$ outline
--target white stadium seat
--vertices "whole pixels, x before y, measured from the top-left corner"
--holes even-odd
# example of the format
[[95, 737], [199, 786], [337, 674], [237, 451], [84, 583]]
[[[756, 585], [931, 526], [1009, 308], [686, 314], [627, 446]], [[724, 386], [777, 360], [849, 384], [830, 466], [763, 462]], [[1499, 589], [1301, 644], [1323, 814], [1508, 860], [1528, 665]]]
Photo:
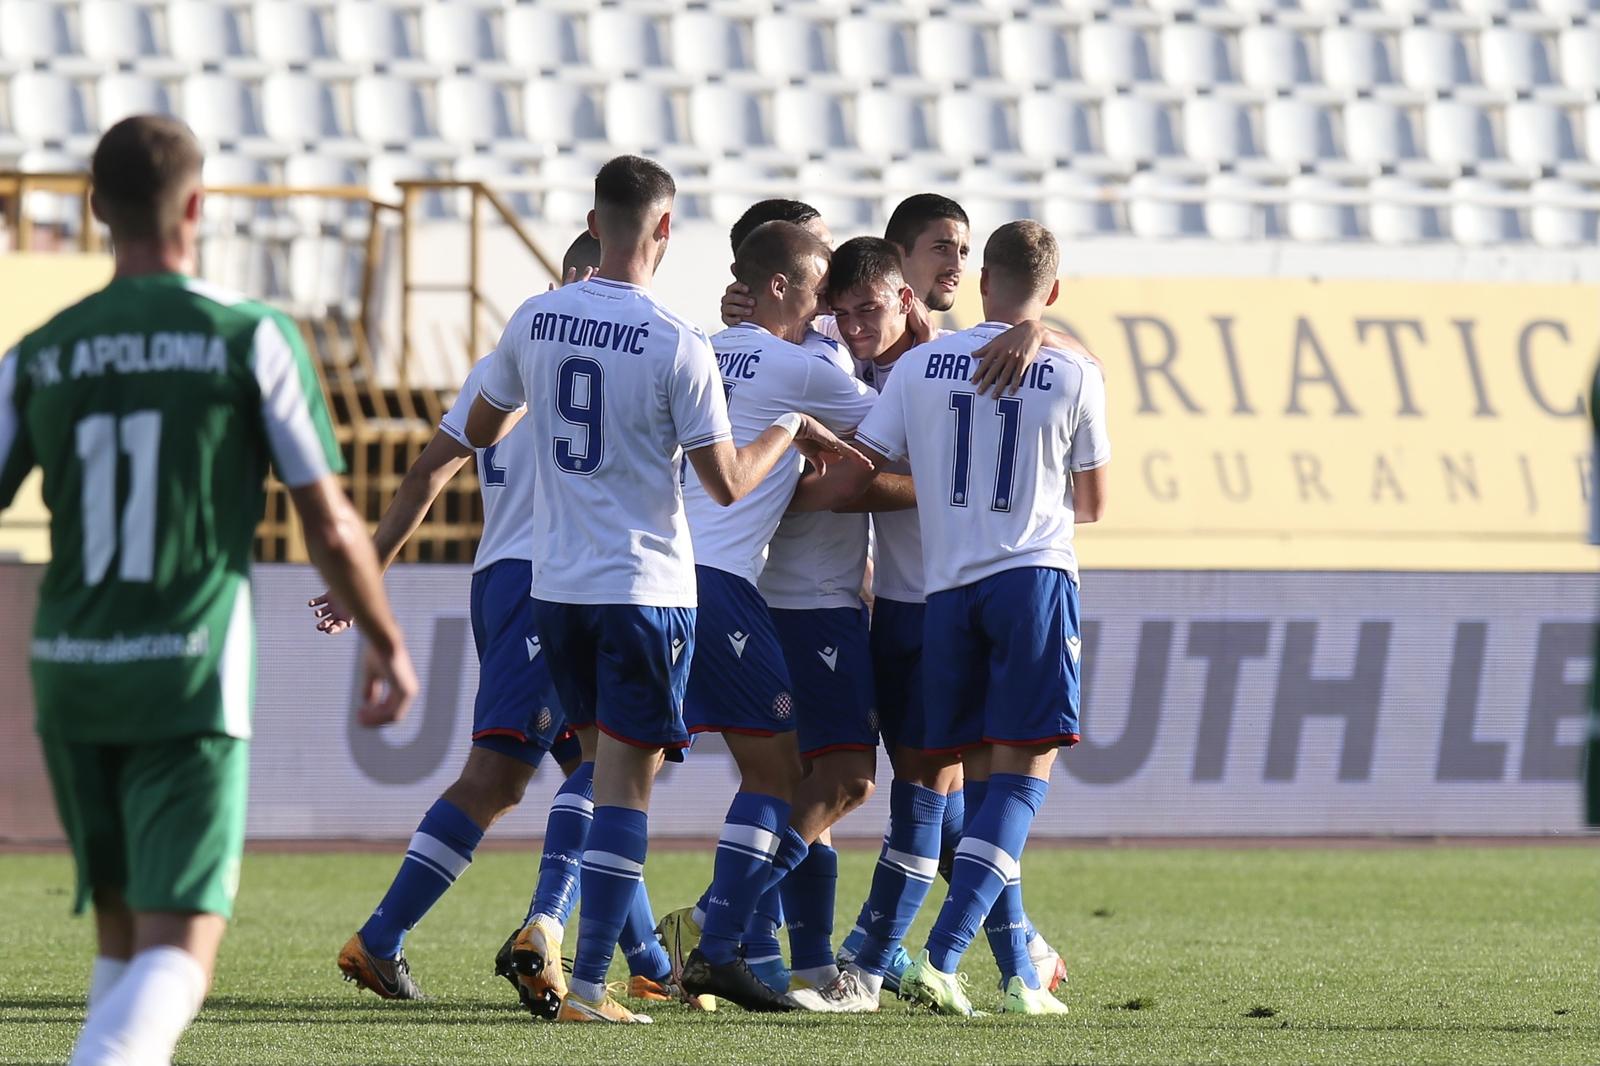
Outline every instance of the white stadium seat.
[[10, 79], [9, 92], [12, 129], [26, 142], [63, 145], [71, 154], [92, 150], [95, 131], [89, 120], [82, 91], [76, 82], [63, 76], [42, 72], [24, 72]]
[[1036, 218], [1043, 213], [1036, 199], [1039, 187], [1039, 175], [1035, 172], [983, 166], [975, 166], [962, 170], [957, 185], [965, 191], [961, 195], [962, 207], [967, 211], [973, 233], [990, 232], [1008, 222], [1023, 218]]
[[1057, 234], [1066, 238], [1101, 235], [1116, 231], [1117, 227], [1114, 205], [1106, 198], [1106, 180], [1064, 167], [1047, 173], [1045, 181], [1048, 198], [1044, 205], [1043, 221]]
[[1354, 207], [1325, 199], [1331, 195], [1347, 192], [1348, 188], [1330, 179], [1317, 175], [1301, 175], [1290, 180], [1288, 190], [1293, 197], [1286, 210], [1288, 234], [1296, 240], [1310, 242], [1329, 242], [1353, 240], [1361, 236]]
[[542, 195], [543, 215], [547, 220], [564, 223], [581, 224], [593, 203], [593, 182], [595, 174], [606, 158], [583, 155], [567, 155], [563, 154], [542, 160], [539, 167], [539, 176], [553, 186]]
[[502, 56], [488, 11], [457, 3], [432, 3], [422, 7], [420, 39], [424, 56], [430, 61], [444, 68], [471, 72], [472, 68], [500, 61]]
[[875, 149], [892, 157], [915, 153], [934, 152], [938, 149], [932, 134], [926, 101], [917, 95], [891, 90], [870, 90], [861, 94], [857, 102], [858, 129], [868, 131]]
[[1473, 79], [1464, 43], [1460, 35], [1439, 27], [1427, 26], [1414, 26], [1403, 31], [1400, 36], [1401, 73], [1404, 83], [1409, 87], [1427, 92], [1436, 92], [1472, 83]]
[[81, 9], [81, 22], [84, 53], [91, 58], [110, 64], [130, 63], [164, 54], [158, 47], [150, 8], [143, 4], [117, 0], [86, 0]]
[[1031, 23], [1020, 18], [1004, 22], [999, 29], [999, 63], [1004, 79], [1018, 85], [1048, 87], [1074, 79], [1066, 33], [1060, 27], [1047, 22]]
[[74, 55], [78, 52], [71, 35], [65, 7], [45, 0], [0, 0], [0, 57], [31, 63], [46, 62], [60, 56]]
[[912, 38], [913, 31], [910, 25], [881, 18], [855, 17], [839, 21], [834, 35], [840, 72], [848, 77], [877, 84], [915, 75], [915, 48]]
[[1553, 81], [1548, 49], [1543, 39], [1524, 30], [1501, 26], [1488, 28], [1479, 37], [1482, 79], [1487, 87], [1515, 92], [1530, 90]]
[[301, 146], [346, 157], [367, 155], [370, 150], [365, 144], [353, 137], [342, 116], [331, 86], [320, 79], [305, 74], [275, 73], [264, 80], [262, 88], [262, 112], [264, 130], [273, 139], [291, 144], [298, 150]]
[[1505, 117], [1507, 157], [1514, 162], [1537, 168], [1546, 168], [1578, 159], [1578, 153], [1570, 118], [1565, 110], [1554, 106], [1532, 102], [1518, 102], [1507, 107]]
[[1416, 140], [1410, 121], [1402, 109], [1391, 104], [1372, 100], [1356, 100], [1344, 107], [1344, 144], [1347, 157], [1354, 162], [1381, 167], [1393, 166], [1416, 157]]
[[753, 93], [724, 84], [699, 84], [691, 90], [689, 98], [689, 126], [696, 146], [714, 152], [735, 154], [749, 150], [767, 148], [773, 144], [762, 109], [759, 97]]
[[755, 66], [765, 76], [782, 80], [801, 79], [812, 75], [831, 72], [833, 68], [823, 26], [810, 19], [784, 14], [776, 14], [756, 19], [754, 27]]
[[943, 152], [961, 158], [986, 160], [998, 155], [1016, 153], [1019, 149], [1016, 120], [1005, 98], [970, 91], [944, 93], [937, 103], [939, 138]]
[[992, 51], [991, 42], [980, 25], [959, 19], [934, 17], [923, 21], [918, 26], [917, 37], [919, 66], [922, 77], [939, 83], [966, 83], [993, 78], [998, 74]]
[[251, 154], [277, 154], [280, 148], [268, 139], [261, 119], [259, 105], [255, 94], [246, 82], [221, 74], [197, 74], [185, 79], [182, 89], [182, 116], [201, 140]]
[[1562, 21], [1575, 20], [1600, 14], [1600, 0], [1537, 0], [1536, 6], [1544, 14]]
[[667, 67], [669, 59], [661, 28], [653, 15], [628, 9], [595, 7], [588, 16], [589, 59], [596, 69], [623, 75]]
[[606, 137], [604, 110], [594, 91], [584, 85], [556, 78], [535, 78], [526, 83], [524, 99], [525, 128], [529, 137], [534, 142], [567, 146], [575, 143], [604, 141]]
[[773, 130], [778, 147], [801, 156], [854, 151], [857, 146], [847, 120], [844, 101], [839, 95], [807, 87], [787, 87], [778, 90], [773, 96]]
[[717, 12], [698, 10], [688, 10], [674, 14], [672, 24], [672, 37], [675, 66], [678, 71], [696, 78], [715, 77], [732, 72], [749, 70], [752, 66], [749, 49], [738, 22]]
[[1456, 0], [1457, 5], [1463, 13], [1487, 20], [1508, 17], [1513, 14], [1528, 10], [1532, 6], [1527, 0]]
[[[239, 186], [269, 184], [271, 176], [266, 165], [260, 161], [233, 154], [213, 153], [205, 159], [201, 178], [206, 186]], [[205, 218], [215, 222], [242, 223], [255, 216], [270, 213], [270, 201], [265, 199], [214, 195], [207, 197], [204, 207]]]
[[1357, 92], [1393, 82], [1391, 59], [1383, 41], [1373, 32], [1360, 28], [1340, 26], [1327, 29], [1322, 35], [1322, 74], [1325, 84], [1334, 89]]
[[608, 138], [620, 148], [638, 151], [683, 144], [686, 140], [671, 92], [660, 85], [643, 82], [617, 80], [608, 85], [605, 91], [605, 119]]
[[439, 139], [424, 96], [417, 83], [387, 75], [369, 75], [356, 80], [353, 91], [354, 130], [374, 148], [395, 153], [408, 151], [423, 159], [449, 158], [457, 153]]
[[1214, 239], [1233, 242], [1262, 239], [1277, 235], [1273, 208], [1259, 202], [1258, 198], [1264, 187], [1261, 182], [1241, 174], [1215, 174], [1206, 185], [1207, 197], [1202, 209], [1207, 232]]
[[1164, 82], [1186, 89], [1201, 89], [1233, 81], [1223, 37], [1211, 28], [1191, 23], [1172, 23], [1163, 27], [1161, 33], [1161, 69]]
[[561, 9], [536, 5], [519, 4], [506, 10], [504, 22], [505, 52], [510, 62], [526, 70], [552, 73], [583, 64], [586, 60], [580, 44], [580, 25], [578, 17]]
[[1306, 41], [1302, 35], [1282, 25], [1260, 24], [1245, 27], [1239, 34], [1241, 80], [1249, 87], [1273, 91], [1286, 90], [1311, 82], [1310, 62]]
[[1130, 179], [1127, 186], [1127, 213], [1130, 229], [1135, 236], [1156, 239], [1166, 239], [1205, 235], [1205, 222], [1200, 203], [1194, 200], [1174, 199], [1173, 194], [1185, 194], [1198, 187], [1194, 183], [1168, 175], [1151, 172], [1141, 172]]
[[1428, 104], [1424, 116], [1425, 140], [1428, 158], [1448, 166], [1468, 166], [1501, 158], [1495, 140], [1493, 127], [1487, 112], [1472, 104], [1454, 100], [1440, 100]]
[[[333, 58], [334, 54], [319, 10], [310, 4], [293, 0], [257, 0], [253, 12], [254, 39], [258, 55], [272, 63], [298, 66]], [[118, 4], [122, 0], [109, 0]]]
[[[284, 166], [285, 183], [292, 188], [327, 188], [365, 185], [365, 174], [347, 161], [316, 154], [312, 155], [293, 155], [286, 160]], [[316, 230], [324, 226], [337, 225], [356, 214], [361, 209], [359, 204], [309, 196], [290, 197], [288, 207], [290, 215], [308, 230]]]
[[1583, 125], [1584, 129], [1584, 137], [1589, 159], [1596, 163], [1600, 163], [1600, 104], [1590, 104], [1584, 111]]
[[336, 14], [336, 31], [340, 57], [364, 67], [386, 67], [398, 61], [413, 60], [419, 57], [402, 9], [379, 0], [340, 0]]
[[1572, 207], [1558, 202], [1560, 198], [1594, 197], [1594, 190], [1572, 182], [1554, 179], [1535, 182], [1531, 190], [1535, 203], [1530, 212], [1530, 232], [1535, 242], [1546, 247], [1563, 248], [1592, 248], [1597, 240], [1597, 223], [1600, 219], [1600, 212]]
[[173, 114], [174, 108], [170, 93], [162, 82], [146, 75], [133, 73], [112, 73], [99, 78], [96, 88], [98, 127], [104, 130], [124, 118], [137, 114]]
[[1147, 44], [1142, 34], [1133, 27], [1113, 22], [1093, 22], [1083, 26], [1078, 35], [1081, 75], [1087, 84], [1103, 87], [1118, 87], [1151, 80], [1153, 76]]
[[1148, 99], [1129, 96], [1116, 96], [1103, 101], [1101, 112], [1101, 125], [1105, 154], [1112, 159], [1134, 162], [1145, 162], [1178, 155], [1170, 115], [1163, 105]]
[[1422, 185], [1403, 178], [1383, 177], [1373, 181], [1368, 188], [1372, 201], [1368, 211], [1370, 233], [1373, 240], [1386, 245], [1413, 245], [1442, 238], [1438, 209], [1411, 202], [1406, 198], [1421, 195], [1427, 191]]
[[509, 99], [510, 90], [494, 82], [469, 75], [460, 75], [442, 79], [437, 88], [440, 135], [445, 141], [462, 149], [465, 156], [487, 153], [522, 158], [535, 157], [539, 152], [525, 137]]
[[1183, 110], [1185, 152], [1190, 158], [1209, 163], [1232, 163], [1238, 160], [1258, 155], [1248, 112], [1237, 102], [1212, 96], [1192, 97], [1185, 102]]
[[1592, 22], [1586, 25], [1572, 26], [1563, 29], [1558, 44], [1563, 82], [1568, 86], [1579, 91], [1592, 93], [1600, 90], [1600, 22]]
[[842, 232], [871, 229], [874, 222], [875, 199], [867, 196], [853, 196], [843, 192], [823, 192], [828, 188], [853, 183], [870, 184], [879, 176], [875, 170], [859, 166], [841, 165], [831, 160], [815, 160], [801, 165], [796, 182], [797, 196], [817, 208], [823, 218]]
[[235, 10], [230, 6], [205, 0], [174, 0], [167, 8], [167, 38], [172, 54], [196, 68], [217, 66], [226, 61], [246, 55], [240, 26]]
[[741, 159], [713, 160], [708, 175], [712, 190], [709, 207], [711, 217], [723, 226], [731, 225], [756, 199], [780, 194], [770, 189], [774, 183], [791, 184], [777, 168]]
[[1450, 190], [1453, 201], [1450, 211], [1450, 226], [1452, 235], [1456, 243], [1471, 246], [1495, 246], [1520, 240], [1522, 236], [1520, 223], [1515, 209], [1473, 202], [1472, 197], [1502, 195], [1508, 191], [1504, 186], [1478, 178], [1462, 178], [1452, 183]]
[[1036, 92], [1022, 98], [1019, 104], [1019, 134], [1022, 148], [1029, 156], [1039, 160], [1063, 162], [1069, 167], [1078, 157], [1096, 152], [1087, 109], [1076, 99]]
[[1267, 102], [1263, 110], [1263, 141], [1267, 156], [1276, 161], [1294, 166], [1305, 166], [1336, 157], [1337, 153], [1330, 114], [1325, 107], [1297, 99], [1282, 99]]

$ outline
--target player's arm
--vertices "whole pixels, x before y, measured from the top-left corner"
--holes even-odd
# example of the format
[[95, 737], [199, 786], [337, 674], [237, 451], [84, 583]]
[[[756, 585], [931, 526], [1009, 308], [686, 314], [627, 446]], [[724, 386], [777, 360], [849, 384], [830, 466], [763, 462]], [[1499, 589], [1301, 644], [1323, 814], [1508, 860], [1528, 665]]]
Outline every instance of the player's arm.
[[23, 425], [19, 375], [21, 358], [18, 351], [14, 350], [0, 359], [0, 512], [9, 507], [22, 483], [36, 463]]
[[1078, 400], [1077, 423], [1072, 436], [1068, 461], [1071, 476], [1075, 523], [1098, 522], [1103, 517], [1108, 483], [1108, 465], [1112, 454], [1107, 427], [1105, 384], [1102, 376], [1085, 368], [1082, 373]]
[[[386, 571], [392, 564], [403, 546], [415, 532], [438, 496], [473, 453], [445, 429], [440, 428], [407, 472], [394, 497], [379, 521], [373, 535], [373, 542], [381, 570]], [[351, 627], [354, 620], [350, 613], [330, 590], [309, 601], [308, 605], [313, 611], [318, 631], [329, 634], [337, 634]]]
[[979, 395], [1013, 394], [1018, 390], [1027, 369], [1037, 358], [1042, 346], [1071, 352], [1087, 359], [1103, 372], [1103, 364], [1075, 336], [1048, 326], [1037, 320], [1028, 320], [1013, 326], [973, 353], [978, 365], [971, 378]]
[[1071, 473], [1075, 524], [1085, 524], [1099, 521], [1103, 517], [1108, 480], [1106, 464], [1087, 470]]
[[842, 513], [880, 512], [913, 509], [916, 505], [914, 484], [911, 475], [891, 473], [881, 469], [881, 458], [868, 449], [864, 452], [878, 470], [865, 472], [857, 465], [836, 464], [824, 473], [809, 471], [801, 478], [789, 507], [790, 511], [832, 511]]
[[870, 473], [871, 464], [865, 456], [811, 416], [793, 413], [782, 417], [745, 446], [736, 448], [729, 439], [686, 451], [687, 456], [709, 497], [720, 506], [730, 506], [758, 486], [792, 444], [804, 456], [822, 473], [834, 465], [855, 466]]

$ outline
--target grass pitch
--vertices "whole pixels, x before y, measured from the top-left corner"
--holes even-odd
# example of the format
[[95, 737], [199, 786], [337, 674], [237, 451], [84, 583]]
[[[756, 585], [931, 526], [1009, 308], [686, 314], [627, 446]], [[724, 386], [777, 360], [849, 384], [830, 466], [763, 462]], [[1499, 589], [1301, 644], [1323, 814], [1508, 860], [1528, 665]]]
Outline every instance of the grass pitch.
[[[376, 902], [399, 861], [395, 854], [253, 855], [247, 859], [241, 900], [208, 1006], [178, 1049], [178, 1063], [232, 1064], [547, 1063], [968, 1063], [1589, 1063], [1599, 1061], [1600, 849], [1590, 847], [1388, 848], [1361, 850], [1037, 849], [1024, 860], [1031, 917], [1069, 960], [1071, 1016], [1059, 1020], [935, 1018], [886, 997], [881, 1014], [868, 1017], [693, 1015], [675, 1006], [654, 1011], [655, 1027], [559, 1026], [530, 1022], [492, 970], [492, 955], [522, 914], [535, 863], [528, 853], [487, 852], [409, 939], [408, 954], [430, 1002], [387, 1004], [339, 980], [335, 952]], [[69, 864], [65, 856], [0, 856], [0, 880], [6, 899], [0, 972], [0, 1063], [64, 1062], [78, 1023], [92, 945], [92, 923], [67, 917]], [[709, 854], [660, 850], [650, 859], [649, 880], [658, 912], [694, 898], [709, 870]], [[842, 853], [839, 930], [847, 929], [865, 889], [873, 856], [863, 849]], [[993, 963], [981, 938], [966, 958], [978, 1006], [997, 1004]], [[911, 940], [919, 945], [939, 902], [932, 897]]]

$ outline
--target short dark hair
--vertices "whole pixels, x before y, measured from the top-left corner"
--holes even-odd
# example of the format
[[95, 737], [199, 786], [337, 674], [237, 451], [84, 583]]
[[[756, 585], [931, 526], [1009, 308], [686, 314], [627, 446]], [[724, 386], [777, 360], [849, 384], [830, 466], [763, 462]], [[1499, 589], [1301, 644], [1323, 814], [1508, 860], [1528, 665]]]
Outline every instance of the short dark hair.
[[997, 283], [1017, 294], [1033, 298], [1046, 294], [1057, 278], [1060, 258], [1058, 243], [1049, 230], [1037, 221], [1025, 219], [1007, 223], [995, 230], [985, 245], [983, 265], [988, 272], [991, 286]]
[[623, 155], [612, 159], [602, 166], [595, 176], [595, 206], [598, 214], [637, 226], [643, 223], [650, 208], [675, 196], [676, 185], [668, 171], [657, 163], [639, 156]]
[[963, 208], [953, 199], [934, 193], [923, 193], [908, 197], [895, 208], [886, 225], [885, 238], [899, 246], [906, 253], [910, 252], [925, 229], [936, 221], [948, 219], [970, 228], [969, 218]]
[[783, 221], [802, 226], [820, 217], [820, 212], [811, 205], [793, 199], [773, 198], [756, 202], [743, 213], [730, 230], [731, 249], [736, 253], [747, 237], [760, 225], [773, 221]]
[[853, 290], [885, 284], [897, 290], [905, 284], [901, 252], [895, 244], [887, 240], [868, 236], [849, 239], [834, 250], [830, 264], [827, 290], [830, 300], [838, 298]]
[[601, 244], [595, 237], [586, 230], [578, 235], [568, 247], [563, 257], [562, 268], [563, 277], [569, 271], [576, 271], [580, 276], [586, 268], [598, 268], [601, 255]]
[[736, 250], [733, 271], [736, 279], [754, 291], [764, 287], [771, 278], [779, 273], [793, 280], [802, 276], [814, 257], [828, 258], [829, 253], [826, 244], [797, 224], [783, 221], [772, 221], [757, 226]]
[[204, 155], [191, 129], [178, 118], [164, 115], [134, 115], [117, 122], [101, 138], [93, 154], [91, 167], [95, 202], [114, 239], [154, 239], [168, 235], [180, 221], [187, 192], [199, 182]]

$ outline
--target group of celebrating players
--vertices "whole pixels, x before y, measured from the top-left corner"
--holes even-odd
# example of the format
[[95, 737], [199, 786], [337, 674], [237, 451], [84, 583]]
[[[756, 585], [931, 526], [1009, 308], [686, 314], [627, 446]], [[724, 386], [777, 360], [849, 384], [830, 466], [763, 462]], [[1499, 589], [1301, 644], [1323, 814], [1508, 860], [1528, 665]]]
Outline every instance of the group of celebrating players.
[[[268, 463], [288, 488], [328, 591], [311, 602], [319, 631], [362, 633], [362, 725], [399, 720], [418, 684], [381, 577], [453, 473], [475, 458], [486, 514], [470, 594], [481, 676], [466, 767], [423, 817], [391, 887], [337, 957], [344, 975], [385, 998], [419, 998], [401, 941], [466, 868], [486, 830], [516, 803], [547, 752], [567, 775], [551, 806], [533, 901], [495, 963], [534, 1015], [569, 1022], [649, 1022], [610, 993], [604, 980], [619, 946], [632, 973], [626, 998], [767, 1011], [874, 1012], [884, 988], [945, 1014], [975, 1014], [957, 964], [981, 926], [997, 959], [1003, 1012], [1057, 1014], [1065, 967], [1023, 911], [1019, 859], [1058, 750], [1077, 741], [1080, 641], [1074, 525], [1101, 517], [1109, 456], [1103, 378], [1092, 354], [1041, 322], [1058, 293], [1058, 246], [1045, 227], [1025, 219], [998, 228], [982, 252], [983, 324], [953, 333], [933, 329], [930, 312], [950, 309], [968, 256], [968, 218], [948, 197], [922, 193], [898, 205], [882, 239], [861, 236], [835, 247], [819, 213], [796, 200], [761, 201], [733, 228], [734, 276], [714, 338], [667, 310], [649, 291], [671, 236], [675, 183], [657, 163], [622, 155], [599, 169], [588, 231], [569, 249], [565, 284], [526, 301], [468, 380], [371, 537], [337, 482], [343, 466], [315, 369], [296, 326], [280, 313], [197, 280], [202, 154], [190, 130], [172, 117], [132, 116], [109, 129], [94, 153], [92, 208], [113, 234], [114, 280], [28, 336], [0, 362], [0, 509], [39, 466], [52, 529], [31, 654], [38, 732], [77, 872], [76, 910], [95, 909], [97, 948], [74, 1066], [165, 1063], [203, 1002], [235, 895], [243, 846], [254, 650], [248, 567]], [[643, 880], [654, 775], [704, 732], [720, 732], [740, 771], [703, 896], [655, 921]], [[880, 740], [893, 765], [889, 824], [861, 916], [836, 953], [832, 940], [838, 869], [828, 830], [873, 792]], [[949, 891], [924, 948], [909, 954], [900, 941], [941, 873]], [[582, 897], [570, 978], [562, 965], [563, 928]]]
[[[527, 300], [471, 375], [376, 530], [379, 558], [391, 561], [451, 474], [476, 456], [486, 516], [470, 597], [481, 666], [471, 754], [460, 777], [427, 812], [386, 895], [338, 956], [344, 975], [388, 999], [421, 996], [401, 949], [405, 934], [465, 869], [488, 826], [518, 802], [537, 763], [549, 752], [567, 775], [550, 810], [536, 889], [524, 922], [495, 960], [535, 1016], [567, 1021], [649, 1021], [608, 994], [604, 980], [618, 946], [631, 969], [628, 998], [714, 1008], [719, 998], [753, 1011], [875, 1012], [884, 987], [945, 1013], [973, 1013], [955, 965], [982, 922], [1001, 972], [1002, 1011], [1035, 1014], [1066, 1010], [1051, 994], [1066, 970], [1023, 911], [1018, 859], [1058, 747], [1076, 741], [1078, 626], [1073, 524], [1099, 517], [1109, 453], [1100, 370], [1078, 343], [1039, 322], [1057, 290], [1058, 248], [1042, 225], [1022, 220], [998, 229], [984, 251], [984, 324], [955, 334], [933, 329], [929, 312], [949, 310], [969, 252], [968, 217], [952, 199], [923, 193], [899, 204], [882, 239], [860, 236], [836, 247], [819, 212], [798, 200], [762, 200], [732, 227], [734, 281], [723, 298], [727, 329], [709, 338], [649, 294], [671, 232], [674, 182], [655, 162], [624, 155], [599, 171], [591, 227], [567, 250], [564, 287]], [[656, 923], [643, 879], [651, 782], [663, 758], [681, 759], [694, 733], [720, 732], [740, 771], [704, 895]], [[888, 831], [858, 923], [836, 953], [832, 940], [838, 873], [828, 830], [873, 793], [880, 737], [893, 764]], [[951, 888], [926, 950], [913, 959], [900, 942], [940, 872]], [[352, 618], [326, 595], [310, 601], [322, 632], [342, 632]], [[583, 902], [570, 980], [562, 965], [563, 929], [581, 894]], [[788, 963], [776, 937], [788, 926]]]

